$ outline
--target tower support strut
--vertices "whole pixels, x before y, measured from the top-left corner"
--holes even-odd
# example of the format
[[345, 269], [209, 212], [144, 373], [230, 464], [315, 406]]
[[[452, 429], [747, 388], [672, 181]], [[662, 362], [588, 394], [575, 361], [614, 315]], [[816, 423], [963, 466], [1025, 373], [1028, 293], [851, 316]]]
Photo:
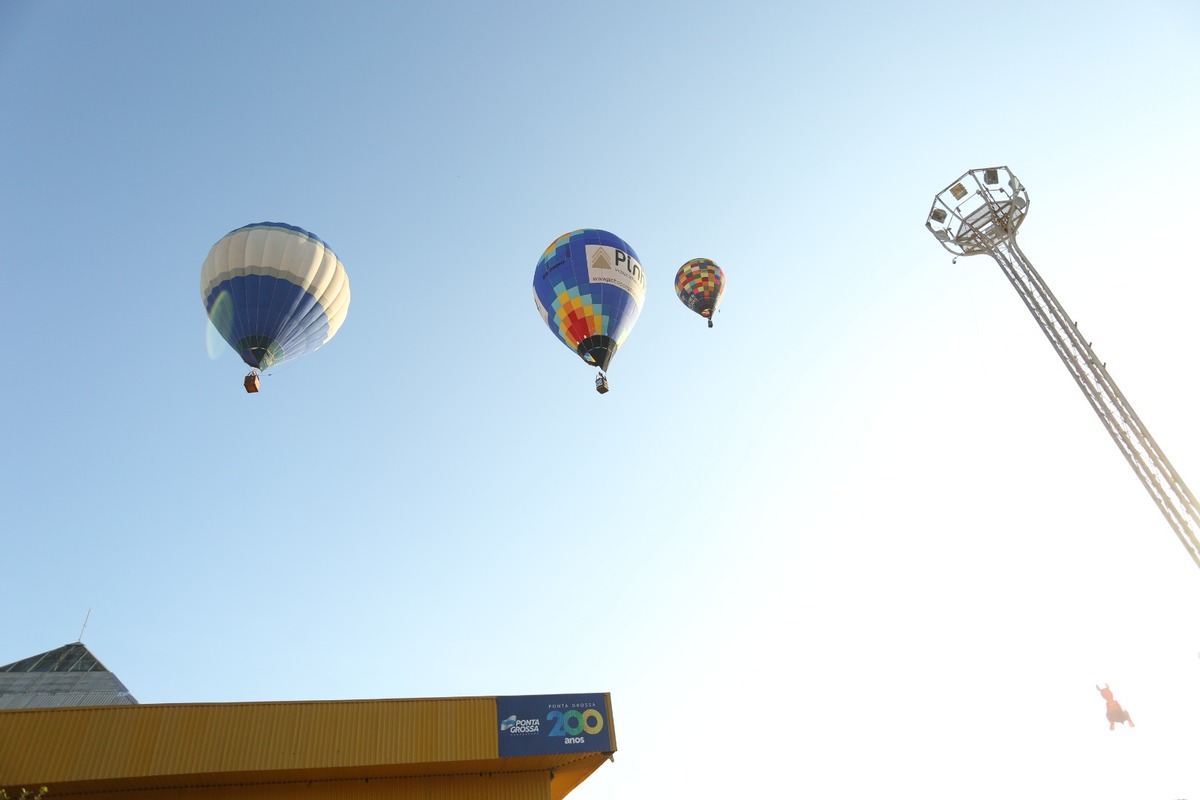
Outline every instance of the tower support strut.
[[970, 170], [936, 196], [925, 225], [944, 247], [956, 256], [989, 255], [996, 261], [1025, 304], [1135, 473], [1194, 561], [1200, 568], [1200, 505], [1167, 458], [1074, 323], [1017, 244], [1015, 235], [1028, 210], [1028, 192], [1006, 166]]

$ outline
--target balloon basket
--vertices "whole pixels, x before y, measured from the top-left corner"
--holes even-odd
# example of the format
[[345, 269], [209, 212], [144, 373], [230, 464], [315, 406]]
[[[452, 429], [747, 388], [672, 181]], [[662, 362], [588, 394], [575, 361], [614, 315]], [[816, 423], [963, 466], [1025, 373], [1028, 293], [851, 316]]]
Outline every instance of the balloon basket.
[[257, 393], [260, 389], [260, 384], [259, 375], [252, 373], [245, 377], [244, 386], [247, 393]]
[[610, 390], [606, 376], [601, 373], [596, 376], [596, 391], [601, 394], [605, 394]]

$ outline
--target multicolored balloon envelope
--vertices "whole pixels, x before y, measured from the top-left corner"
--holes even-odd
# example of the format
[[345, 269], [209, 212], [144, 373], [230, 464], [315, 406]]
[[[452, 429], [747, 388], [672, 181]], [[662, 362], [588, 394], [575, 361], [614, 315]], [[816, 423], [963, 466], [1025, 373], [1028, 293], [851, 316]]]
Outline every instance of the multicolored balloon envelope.
[[201, 268], [200, 290], [205, 309], [216, 330], [253, 370], [263, 370], [315, 351], [334, 336], [345, 320], [351, 296], [348, 278], [342, 262], [322, 240], [306, 230], [281, 223], [263, 222], [236, 229], [219, 240], [211, 249]]
[[[537, 262], [533, 282], [535, 302], [540, 315], [555, 336], [586, 363], [605, 371], [633, 328], [644, 304], [646, 278], [636, 254], [628, 244], [613, 234], [599, 229], [581, 229], [566, 234], [553, 241]], [[597, 387], [602, 393], [608, 389], [603, 374], [597, 377]]]
[[712, 317], [716, 312], [722, 300], [725, 283], [725, 277], [722, 269], [714, 262], [708, 259], [698, 258], [687, 262], [678, 270], [675, 280], [675, 289], [681, 301], [690, 309], [708, 320], [708, 326], [713, 327]]

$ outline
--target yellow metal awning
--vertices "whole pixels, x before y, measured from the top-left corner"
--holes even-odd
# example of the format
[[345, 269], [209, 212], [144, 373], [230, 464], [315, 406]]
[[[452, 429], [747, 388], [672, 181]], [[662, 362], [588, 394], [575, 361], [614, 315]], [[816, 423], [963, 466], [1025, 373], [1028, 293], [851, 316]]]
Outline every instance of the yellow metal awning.
[[616, 750], [609, 695], [594, 695], [604, 706], [588, 718], [590, 726], [604, 725], [603, 736], [587, 737], [586, 749], [501, 757], [502, 728], [496, 697], [257, 703], [132, 705], [0, 711], [0, 785], [12, 795], [22, 787], [50, 787], [49, 799], [96, 794], [154, 800], [161, 798], [218, 797], [229, 791], [231, 797], [294, 798], [302, 787], [306, 797], [487, 798], [559, 800], [595, 771]]

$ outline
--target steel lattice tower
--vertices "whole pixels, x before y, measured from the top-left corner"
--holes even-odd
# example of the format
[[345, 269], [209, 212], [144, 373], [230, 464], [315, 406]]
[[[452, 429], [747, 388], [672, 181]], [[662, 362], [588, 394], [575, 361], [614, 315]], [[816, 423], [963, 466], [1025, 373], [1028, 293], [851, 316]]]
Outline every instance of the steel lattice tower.
[[1200, 526], [1200, 512], [1194, 496], [1138, 417], [1094, 352], [1017, 244], [1015, 236], [1028, 210], [1028, 192], [1006, 166], [970, 170], [936, 196], [925, 225], [944, 247], [956, 256], [989, 255], [996, 261], [1023, 300], [1111, 436], [1194, 561], [1200, 567], [1200, 542], [1196, 539]]

